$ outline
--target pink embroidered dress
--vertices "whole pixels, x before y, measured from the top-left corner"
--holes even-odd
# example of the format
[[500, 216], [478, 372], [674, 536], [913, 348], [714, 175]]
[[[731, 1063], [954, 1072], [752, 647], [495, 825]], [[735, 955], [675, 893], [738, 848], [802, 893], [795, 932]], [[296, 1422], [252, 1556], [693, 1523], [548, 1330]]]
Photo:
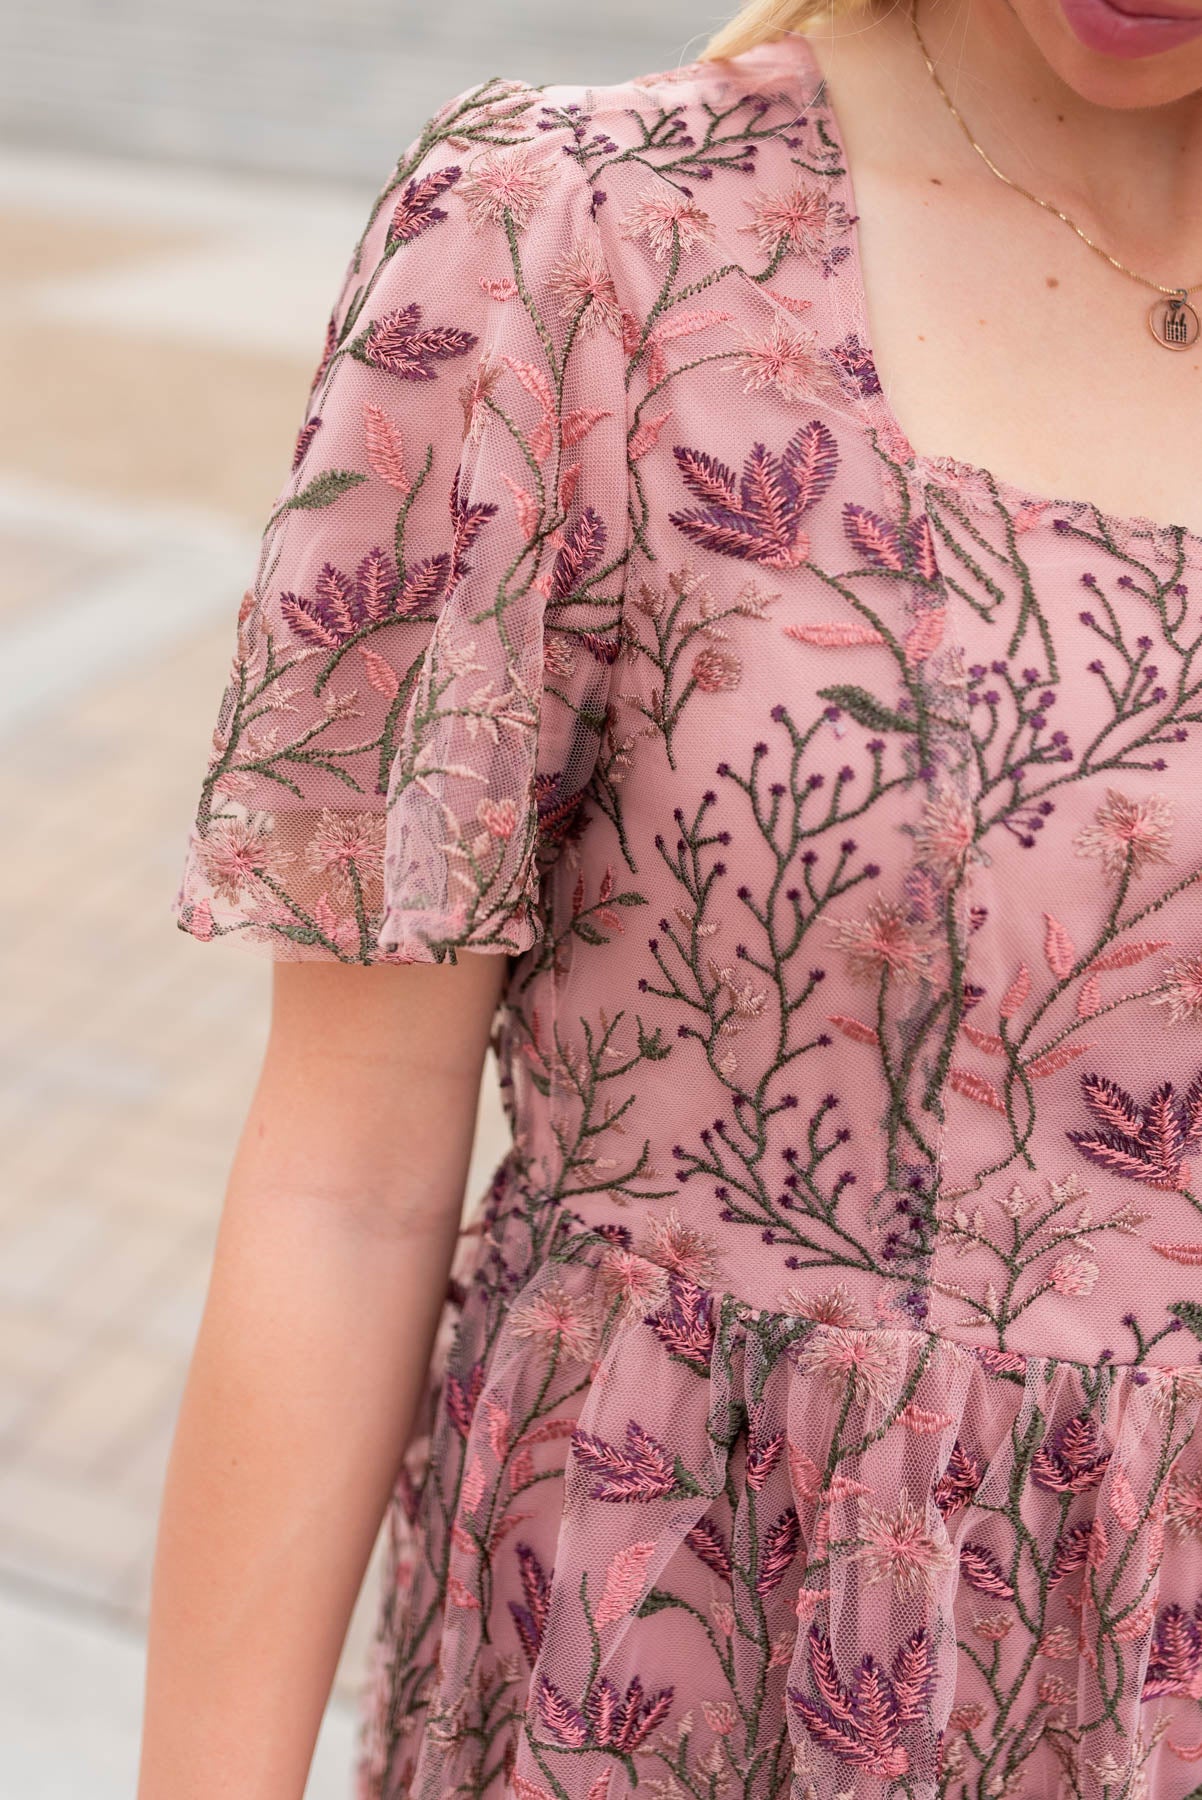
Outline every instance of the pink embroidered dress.
[[811, 46], [797, 35], [737, 58], [596, 89], [489, 80], [440, 109], [380, 191], [338, 296], [290, 471], [267, 521], [176, 907], [182, 929], [284, 958], [444, 961], [464, 947], [509, 957], [495, 1044], [515, 1140], [465, 1234], [423, 1425], [399, 1483], [357, 1774], [362, 1800], [622, 1800], [823, 1800], [1202, 1796], [1202, 1037], [1201, 538], [1186, 529], [1027, 492], [959, 459], [914, 454], [873, 371], [848, 168]]

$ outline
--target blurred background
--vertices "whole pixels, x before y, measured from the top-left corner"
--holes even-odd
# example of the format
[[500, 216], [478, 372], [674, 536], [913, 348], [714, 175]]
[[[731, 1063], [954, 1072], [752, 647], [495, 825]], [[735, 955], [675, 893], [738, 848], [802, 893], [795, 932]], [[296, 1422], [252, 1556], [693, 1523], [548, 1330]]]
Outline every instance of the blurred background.
[[[0, 1794], [32, 1800], [133, 1800], [141, 1693], [143, 1630], [158, 1496], [180, 1389], [199, 1316], [225, 1177], [265, 1036], [269, 964], [234, 947], [202, 947], [175, 930], [168, 911], [259, 533], [287, 465], [332, 301], [371, 198], [426, 116], [454, 93], [489, 76], [600, 82], [675, 67], [735, 8], [716, 0], [184, 0], [8, 0], [0, 12], [0, 619], [4, 634], [0, 774], [0, 1117]], [[310, 1800], [347, 1800], [354, 1735], [353, 1703], [374, 1606], [373, 1564], [350, 1635], [310, 1785]], [[482, 1098], [471, 1187], [478, 1192], [505, 1144], [491, 1073]]]

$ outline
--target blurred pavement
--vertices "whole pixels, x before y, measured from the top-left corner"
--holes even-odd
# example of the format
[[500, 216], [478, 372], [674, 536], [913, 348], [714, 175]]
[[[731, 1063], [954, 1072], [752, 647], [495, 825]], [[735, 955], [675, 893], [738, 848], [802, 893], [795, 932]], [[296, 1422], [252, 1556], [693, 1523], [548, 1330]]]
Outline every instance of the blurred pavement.
[[[434, 104], [488, 73], [596, 79], [674, 65], [713, 19], [676, 0], [660, 4], [640, 36], [633, 0], [606, 7], [444, 5], [426, 62], [412, 6], [399, 9], [413, 43], [390, 131], [379, 103], [337, 125], [316, 108], [325, 148], [312, 161], [286, 133], [249, 145], [268, 115], [255, 92], [227, 83], [207, 142], [181, 129], [169, 145], [160, 113], [121, 118], [123, 158], [61, 147], [90, 132], [93, 146], [118, 140], [116, 63], [134, 54], [121, 31], [138, 9], [125, 0], [101, 12], [56, 1], [37, 15], [18, 7], [27, 35], [23, 105], [14, 105], [12, 64], [0, 53], [0, 361], [6, 428], [0, 436], [0, 609], [7, 679], [0, 687], [0, 995], [0, 1794], [22, 1800], [133, 1800], [147, 1588], [163, 1466], [203, 1298], [223, 1184], [265, 1036], [269, 963], [235, 948], [199, 946], [176, 931], [168, 911], [260, 528], [288, 463], [332, 298], [377, 185]], [[368, 1575], [309, 1789], [310, 1800], [349, 1796], [354, 1696], [375, 1601]], [[61, 67], [39, 97], [33, 37], [68, 10], [80, 15], [67, 75], [94, 57], [89, 104], [67, 124]], [[490, 1071], [468, 1189], [477, 1194], [504, 1146], [505, 1131]], [[294, 19], [343, 32], [344, 10], [259, 7], [251, 31], [289, 32]], [[343, 66], [313, 58], [313, 38], [290, 78], [297, 93]], [[287, 176], [164, 162], [212, 150], [211, 162], [289, 166]], [[542, 61], [529, 52], [537, 20], [555, 20]], [[601, 39], [602, 16], [637, 53], [623, 58]], [[526, 51], [498, 25], [515, 15], [524, 24]]]
[[533, 83], [615, 80], [686, 61], [736, 5], [714, 0], [388, 0], [192, 0], [9, 0], [0, 18], [0, 132], [31, 143], [138, 152], [208, 164], [371, 179], [394, 157], [397, 128], [414, 127], [443, 99], [487, 75], [516, 76]]

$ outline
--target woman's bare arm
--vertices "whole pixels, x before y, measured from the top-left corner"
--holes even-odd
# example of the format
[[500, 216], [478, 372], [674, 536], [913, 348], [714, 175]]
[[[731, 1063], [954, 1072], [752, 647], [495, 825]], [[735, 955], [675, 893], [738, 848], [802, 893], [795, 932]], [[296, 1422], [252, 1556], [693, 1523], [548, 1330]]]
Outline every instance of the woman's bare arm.
[[420, 1396], [459, 1219], [485, 1050], [506, 959], [466, 952], [457, 965], [341, 966], [317, 962], [276, 965], [270, 1039], [229, 1180], [202, 1322], [191, 1364], [165, 1483], [154, 1569], [139, 1800], [299, 1800], [356, 1596]]

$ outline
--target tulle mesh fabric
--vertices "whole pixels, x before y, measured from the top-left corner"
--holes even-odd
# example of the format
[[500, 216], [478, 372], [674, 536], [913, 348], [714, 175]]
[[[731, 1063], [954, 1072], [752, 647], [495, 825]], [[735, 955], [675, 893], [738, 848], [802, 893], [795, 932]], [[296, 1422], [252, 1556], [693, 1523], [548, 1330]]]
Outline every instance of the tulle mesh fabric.
[[[975, 1794], [991, 1761], [1002, 1793], [1191, 1792], [1196, 1697], [1162, 1703], [1197, 1686], [1193, 1612], [1162, 1593], [1194, 1593], [1202, 1582], [1195, 1518], [1202, 1489], [1202, 1459], [1194, 1443], [1202, 1385], [1163, 1368], [1143, 1373], [1017, 1354], [990, 1356], [930, 1333], [835, 1324], [749, 1305], [632, 1253], [511, 1179], [498, 1182], [482, 1221], [489, 1253], [466, 1289], [451, 1355], [432, 1393], [433, 1431], [413, 1444], [394, 1513], [358, 1779], [361, 1793], [600, 1795], [644, 1784], [652, 1791], [821, 1794]], [[996, 1696], [1014, 1696], [1021, 1717], [1010, 1730]]]
[[360, 1800], [616, 1800], [636, 1787], [660, 1800], [1039, 1797], [1185, 1800], [1202, 1760], [1201, 1199], [1190, 1167], [1202, 1138], [1202, 813], [1190, 763], [1198, 716], [1197, 535], [1020, 488], [960, 459], [915, 454], [880, 387], [870, 349], [849, 171], [811, 50], [797, 36], [736, 59], [595, 90], [490, 82], [445, 104], [383, 185], [336, 302], [290, 472], [266, 526], [175, 910], [184, 930], [279, 957], [437, 961], [469, 949], [509, 955], [497, 1053], [515, 1140], [465, 1234], [421, 1427], [397, 1487], [357, 1776]]
[[[590, 231], [588, 189], [558, 181], [555, 213], [522, 234], [521, 280], [551, 304], [547, 319], [517, 287], [498, 201], [511, 199], [523, 221], [558, 170], [559, 142], [505, 170], [471, 179], [456, 157], [523, 137], [530, 96], [493, 82], [481, 107], [453, 100], [397, 165], [410, 173], [381, 187], [335, 304], [291, 466], [265, 526], [255, 580], [243, 603], [237, 646], [177, 907], [181, 925], [202, 940], [233, 934], [271, 956], [365, 962], [453, 959], [457, 947], [518, 955], [541, 936], [540, 862], [563, 841], [599, 753], [618, 630], [627, 534], [622, 351], [613, 333], [587, 330], [587, 354], [570, 355], [571, 251]], [[471, 125], [467, 144], [455, 132], [457, 112]]]

